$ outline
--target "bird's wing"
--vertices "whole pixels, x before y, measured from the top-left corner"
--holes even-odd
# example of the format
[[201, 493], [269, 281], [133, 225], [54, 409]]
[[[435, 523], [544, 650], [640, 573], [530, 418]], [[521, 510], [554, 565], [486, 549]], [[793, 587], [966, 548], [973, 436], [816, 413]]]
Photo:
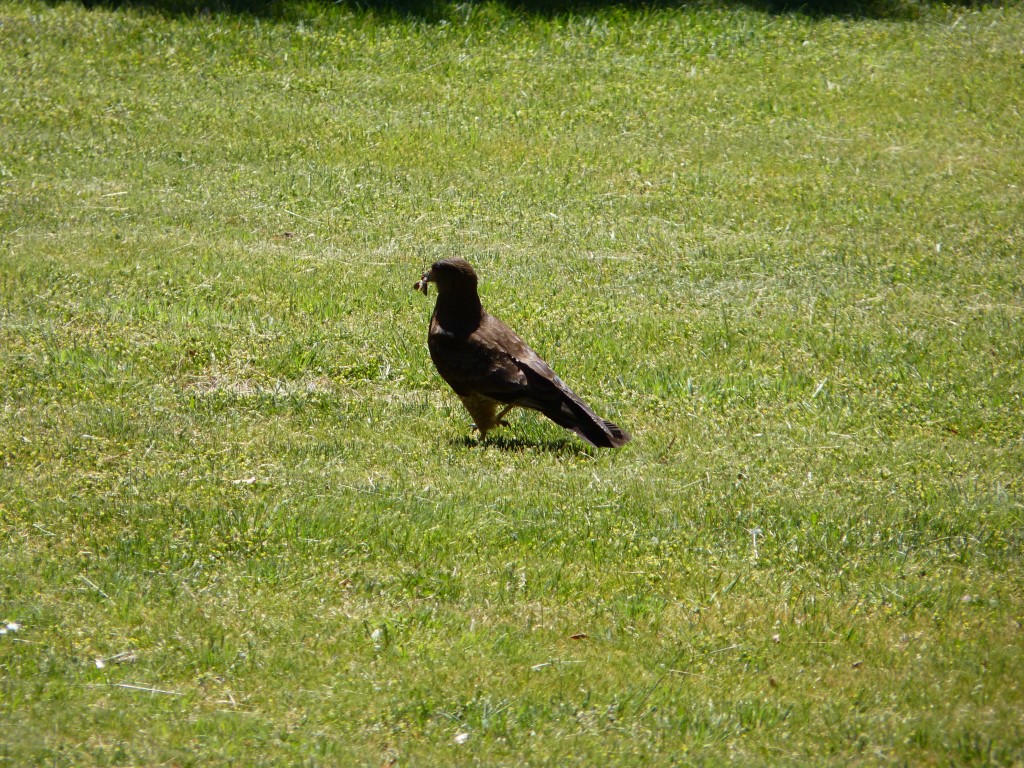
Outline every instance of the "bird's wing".
[[432, 326], [428, 344], [433, 359], [440, 374], [460, 397], [480, 395], [505, 404], [538, 410], [558, 424], [573, 431], [592, 444], [599, 446], [618, 446], [628, 441], [630, 436], [614, 424], [599, 417], [560, 379], [546, 362], [506, 325], [492, 316], [486, 314], [479, 326], [465, 338], [447, 334], [439, 327]]
[[542, 405], [519, 402], [523, 398], [528, 398], [532, 390], [552, 388], [557, 378], [552, 369], [516, 334], [504, 323], [490, 315], [485, 315], [477, 328], [467, 336], [452, 335], [436, 324], [432, 325], [428, 343], [431, 355], [440, 374], [459, 395], [481, 394], [499, 401], [538, 408]]
[[598, 447], [618, 447], [629, 441], [631, 436], [615, 424], [600, 417], [556, 375], [549, 365], [505, 325], [493, 317], [481, 325], [482, 339], [495, 339], [500, 350], [497, 357], [503, 360], [500, 384], [509, 388], [488, 395], [495, 400], [537, 410], [559, 425], [574, 432], [585, 440]]

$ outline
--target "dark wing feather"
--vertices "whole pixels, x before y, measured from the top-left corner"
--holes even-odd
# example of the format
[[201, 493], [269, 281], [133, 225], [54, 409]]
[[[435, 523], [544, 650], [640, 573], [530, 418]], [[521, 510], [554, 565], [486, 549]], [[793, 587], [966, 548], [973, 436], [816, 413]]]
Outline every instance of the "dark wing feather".
[[531, 388], [534, 394], [544, 394], [536, 399], [536, 405], [527, 405], [537, 409], [558, 425], [570, 430], [597, 447], [620, 447], [632, 438], [615, 424], [600, 417], [556, 375], [550, 379], [544, 378]]
[[485, 314], [477, 328], [465, 338], [447, 333], [438, 325], [432, 324], [428, 345], [433, 360], [443, 379], [460, 395], [480, 394], [502, 403], [538, 410], [557, 424], [574, 432], [597, 447], [618, 447], [629, 441], [630, 436], [613, 423], [600, 418], [562, 382], [546, 362], [506, 325], [493, 316]]
[[[477, 328], [468, 335], [454, 334], [446, 331], [436, 321], [432, 322], [428, 339], [428, 349], [438, 372], [457, 394], [464, 396], [479, 394], [504, 402], [528, 386], [527, 379], [516, 364], [515, 355], [525, 352], [534, 354], [512, 331], [488, 314]], [[500, 324], [502, 328], [491, 327], [493, 323]]]

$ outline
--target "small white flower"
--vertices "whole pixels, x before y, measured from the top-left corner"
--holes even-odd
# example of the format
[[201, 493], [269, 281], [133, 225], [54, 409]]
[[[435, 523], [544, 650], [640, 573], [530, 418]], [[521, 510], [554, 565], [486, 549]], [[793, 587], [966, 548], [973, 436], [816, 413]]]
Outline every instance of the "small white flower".
[[463, 744], [467, 741], [469, 737], [469, 733], [460, 731], [455, 735], [454, 740], [456, 744]]
[[752, 541], [753, 557], [756, 559], [758, 556], [758, 552], [757, 543], [758, 537], [762, 535], [762, 529], [759, 527], [755, 527], [749, 530], [749, 534], [750, 532], [752, 536]]

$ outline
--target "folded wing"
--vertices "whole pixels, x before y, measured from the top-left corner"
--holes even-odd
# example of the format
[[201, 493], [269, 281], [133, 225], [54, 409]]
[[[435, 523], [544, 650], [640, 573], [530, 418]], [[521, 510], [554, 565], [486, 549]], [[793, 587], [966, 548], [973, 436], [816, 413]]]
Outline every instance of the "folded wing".
[[467, 338], [449, 338], [442, 332], [432, 333], [430, 343], [431, 355], [442, 377], [460, 395], [482, 395], [504, 404], [537, 410], [562, 427], [570, 430], [597, 447], [618, 447], [630, 441], [630, 435], [613, 423], [598, 416], [588, 405], [566, 386], [545, 361], [503, 323], [492, 316], [485, 315], [478, 328]]

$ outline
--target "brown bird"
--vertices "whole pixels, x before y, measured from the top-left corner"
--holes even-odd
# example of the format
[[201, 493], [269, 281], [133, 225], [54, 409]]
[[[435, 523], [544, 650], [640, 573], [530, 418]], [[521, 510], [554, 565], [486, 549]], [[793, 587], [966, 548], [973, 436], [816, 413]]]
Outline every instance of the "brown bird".
[[429, 328], [428, 345], [430, 355], [440, 375], [457, 394], [472, 417], [482, 437], [495, 426], [506, 424], [501, 419], [513, 406], [533, 409], [597, 447], [620, 447], [632, 437], [615, 424], [601, 418], [562, 382], [546, 362], [506, 325], [483, 309], [477, 290], [478, 278], [470, 264], [462, 259], [454, 258], [435, 262], [414, 286], [426, 295], [428, 284], [434, 283], [438, 293]]

